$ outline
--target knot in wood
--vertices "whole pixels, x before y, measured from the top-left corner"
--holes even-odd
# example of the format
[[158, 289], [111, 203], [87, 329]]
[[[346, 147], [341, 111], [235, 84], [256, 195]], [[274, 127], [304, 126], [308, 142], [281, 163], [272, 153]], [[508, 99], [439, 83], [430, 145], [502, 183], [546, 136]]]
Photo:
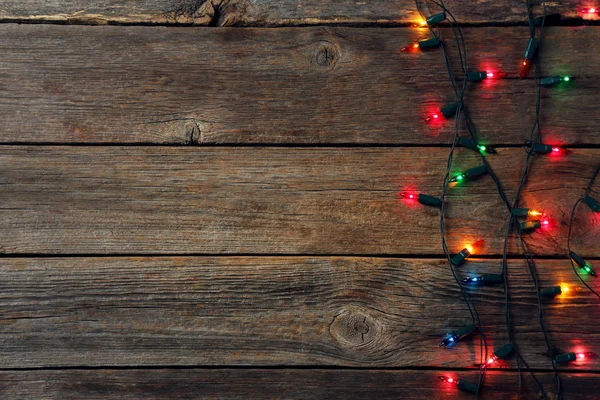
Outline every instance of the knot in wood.
[[316, 67], [330, 69], [334, 67], [339, 57], [339, 51], [337, 47], [333, 43], [326, 41], [321, 41], [315, 44], [313, 52], [313, 58], [312, 62]]
[[345, 309], [335, 316], [330, 326], [330, 334], [340, 343], [345, 347], [358, 347], [367, 346], [378, 340], [381, 332], [380, 325], [376, 319], [366, 310], [354, 308], [350, 309]]

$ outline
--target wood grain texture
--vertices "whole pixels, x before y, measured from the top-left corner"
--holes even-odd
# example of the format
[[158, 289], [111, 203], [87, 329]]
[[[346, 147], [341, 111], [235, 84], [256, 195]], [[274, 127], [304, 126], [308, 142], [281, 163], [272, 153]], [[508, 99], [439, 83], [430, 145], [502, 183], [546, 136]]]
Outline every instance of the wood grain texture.
[[[445, 261], [440, 259], [414, 259], [334, 257], [210, 257], [101, 258], [0, 259], [0, 368], [58, 367], [203, 365], [208, 366], [285, 366], [424, 367], [477, 368], [480, 361], [478, 336], [452, 348], [440, 349], [437, 344], [448, 333], [469, 324], [471, 319]], [[537, 263], [541, 288], [566, 282], [572, 286], [569, 293], [543, 303], [550, 339], [558, 352], [591, 351], [600, 354], [600, 333], [597, 329], [598, 299], [578, 284], [567, 260], [544, 260]], [[532, 368], [552, 369], [537, 319], [538, 310], [531, 278], [522, 261], [510, 261], [508, 276], [516, 342]], [[472, 290], [487, 337], [490, 351], [506, 342], [503, 287], [486, 287]], [[500, 273], [500, 260], [473, 260], [461, 268], [460, 274]], [[598, 370], [600, 359], [590, 359], [563, 366], [565, 370]], [[498, 363], [499, 368], [517, 367], [512, 360]]]
[[[474, 398], [472, 394], [461, 392], [451, 385], [441, 383], [437, 378], [439, 373], [473, 382], [477, 380], [476, 373], [437, 372], [433, 371], [329, 370], [304, 370], [192, 369], [188, 370], [158, 369], [154, 370], [132, 370], [6, 371], [0, 372], [0, 390], [6, 400], [29, 398], [94, 399], [118, 398], [123, 400], [156, 398], [169, 399], [332, 399], [364, 398], [369, 399], [423, 399], [440, 400], [445, 399], [466, 400]], [[598, 374], [582, 373], [562, 373], [564, 400], [591, 400], [597, 398]], [[505, 399], [516, 395], [518, 382], [515, 372], [490, 371], [487, 375], [486, 384], [481, 394], [485, 399]], [[529, 377], [525, 377], [522, 400], [539, 399], [539, 392]], [[538, 377], [544, 385], [549, 394], [553, 394], [553, 376], [548, 373], [537, 373]]]
[[[326, 24], [385, 24], [392, 25], [413, 23], [419, 19], [414, 0], [387, 0], [374, 2], [305, 0], [301, 2], [286, 0], [140, 0], [99, 1], [81, 0], [74, 1], [60, 0], [4, 0], [0, 6], [0, 18], [9, 21], [40, 21], [97, 24], [118, 23], [185, 24], [221, 26], [266, 26]], [[448, 0], [445, 4], [462, 23], [490, 24], [523, 23], [527, 21], [526, 7], [523, 1], [515, 0], [496, 1], [486, 0]], [[585, 0], [546, 1], [548, 13], [560, 13], [563, 19], [579, 19], [583, 22], [594, 21], [596, 17], [584, 17], [577, 11], [581, 7], [595, 5]], [[542, 15], [541, 7], [535, 2], [534, 15]]]
[[[181, 254], [185, 253], [322, 254], [442, 254], [438, 210], [402, 201], [397, 192], [410, 189], [439, 196], [447, 162], [449, 148], [250, 148], [4, 146], [1, 154], [0, 229], [3, 235], [0, 245], [3, 253], [70, 254]], [[566, 257], [567, 222], [572, 205], [581, 196], [600, 158], [600, 151], [588, 149], [557, 157], [541, 156], [535, 159], [522, 201], [523, 206], [544, 210], [552, 219], [550, 226], [525, 236], [532, 250], [537, 255]], [[499, 255], [502, 250], [508, 214], [490, 178], [485, 176], [478, 180], [454, 187], [449, 192], [447, 212], [447, 239], [450, 250], [458, 252], [467, 244], [482, 238], [486, 242], [478, 254]], [[498, 155], [488, 157], [509, 197], [513, 196], [524, 164], [525, 154], [522, 149], [501, 148]], [[572, 245], [582, 256], [598, 256], [600, 247], [597, 231], [600, 220], [581, 207]], [[467, 149], [457, 149], [452, 174], [481, 164], [480, 156]], [[510, 252], [518, 250], [511, 241]]]
[[[449, 144], [454, 122], [429, 125], [422, 120], [453, 99], [440, 52], [436, 51], [412, 55], [397, 51], [409, 42], [428, 36], [424, 29], [331, 28], [229, 29], [144, 27], [99, 27], [1, 24], [0, 29], [1, 118], [3, 122], [0, 141], [6, 143], [158, 143], [195, 144], [216, 143]], [[588, 43], [598, 42], [600, 27], [547, 28], [545, 38], [551, 44], [542, 53], [544, 73], [577, 76], [577, 81], [560, 88], [544, 89], [542, 95], [544, 139], [551, 144], [600, 144], [594, 119], [599, 110], [598, 100], [600, 55]], [[535, 88], [532, 80], [511, 79], [474, 84], [466, 100], [482, 142], [521, 145], [528, 136], [535, 114]], [[515, 76], [528, 33], [525, 27], [464, 29], [472, 69], [502, 70]]]

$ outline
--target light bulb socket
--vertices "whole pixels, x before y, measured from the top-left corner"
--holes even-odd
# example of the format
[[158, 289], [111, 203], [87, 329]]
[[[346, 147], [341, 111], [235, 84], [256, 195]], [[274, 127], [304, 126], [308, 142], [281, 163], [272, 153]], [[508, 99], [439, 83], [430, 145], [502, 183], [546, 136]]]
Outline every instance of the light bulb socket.
[[531, 152], [538, 154], [548, 154], [552, 152], [553, 146], [552, 146], [539, 143], [537, 144], [532, 144], [531, 148]]
[[569, 254], [569, 255], [574, 262], [581, 268], [584, 268], [587, 264], [585, 260], [573, 251], [572, 250]]
[[459, 380], [457, 384], [457, 388], [460, 390], [471, 393], [477, 393], [477, 385], [476, 385], [472, 383], [461, 380]]
[[456, 266], [460, 266], [460, 265], [464, 264], [467, 257], [470, 256], [470, 252], [466, 248], [451, 258], [451, 263]]
[[438, 24], [446, 19], [446, 15], [445, 12], [443, 12], [441, 13], [435, 14], [430, 16], [426, 19], [427, 25], [432, 26], [434, 26]]
[[529, 221], [525, 221], [520, 223], [520, 227], [521, 231], [531, 231], [536, 229], [541, 228], [541, 221], [539, 220], [531, 220]]
[[434, 38], [425, 39], [418, 42], [419, 48], [422, 50], [424, 50], [438, 47], [440, 45], [440, 41], [438, 37], [432, 37]]
[[527, 46], [524, 52], [523, 58], [526, 60], [531, 61], [534, 59], [537, 52], [538, 47], [538, 43], [536, 39], [532, 37], [531, 37], [528, 42]]
[[554, 286], [552, 287], [547, 288], [539, 290], [540, 296], [547, 297], [554, 297], [559, 295], [563, 293], [560, 286]]
[[475, 71], [473, 72], [467, 72], [466, 77], [467, 81], [473, 81], [478, 82], [476, 81], [481, 81], [487, 78], [487, 72], [485, 71]]
[[441, 208], [442, 204], [442, 200], [436, 197], [424, 194], [419, 194], [417, 199], [419, 203], [425, 205], [434, 207]]
[[592, 211], [596, 212], [600, 212], [600, 203], [593, 198], [588, 195], [585, 195], [584, 198], [584, 203], [589, 206]]
[[440, 109], [440, 111], [445, 118], [450, 118], [456, 115], [457, 110], [460, 102], [456, 102], [445, 106]]
[[470, 170], [465, 171], [463, 175], [466, 177], [464, 178], [472, 179], [478, 177], [487, 173], [488, 169], [486, 165], [482, 165], [477, 167], [469, 169]]
[[567, 353], [556, 355], [553, 360], [557, 363], [566, 363], [571, 362], [576, 360], [577, 358], [576, 354], [573, 352], [569, 352], [571, 353]]
[[562, 78], [559, 76], [551, 76], [553, 77], [548, 77], [540, 79], [540, 85], [543, 86], [553, 86], [562, 82]]
[[499, 359], [505, 359], [511, 356], [511, 355], [514, 351], [514, 347], [509, 342], [498, 349], [494, 351], [493, 355], [497, 357]]
[[512, 208], [511, 210], [511, 214], [513, 217], [524, 218], [529, 216], [529, 208]]

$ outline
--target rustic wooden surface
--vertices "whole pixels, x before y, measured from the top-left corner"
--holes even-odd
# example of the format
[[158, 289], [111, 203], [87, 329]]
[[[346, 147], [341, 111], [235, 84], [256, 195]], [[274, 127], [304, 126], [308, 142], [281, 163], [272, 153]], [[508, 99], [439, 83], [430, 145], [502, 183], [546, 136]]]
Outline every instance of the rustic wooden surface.
[[[125, 400], [147, 398], [174, 399], [256, 399], [275, 398], [298, 399], [337, 399], [360, 398], [387, 399], [444, 399], [467, 400], [474, 399], [472, 394], [460, 392], [450, 385], [444, 384], [437, 379], [438, 375], [454, 376], [473, 382], [477, 379], [474, 373], [461, 373], [426, 371], [349, 370], [239, 369], [168, 369], [134, 370], [33, 371], [0, 372], [0, 384], [9, 398], [27, 398], [96, 399], [117, 398]], [[564, 373], [563, 382], [565, 398], [579, 400], [596, 400], [598, 375], [589, 373]], [[506, 399], [507, 389], [515, 389], [518, 383], [516, 373], [492, 371], [486, 376], [488, 384], [480, 397], [487, 399]], [[539, 399], [539, 391], [529, 385], [521, 398], [526, 400]], [[547, 387], [552, 388], [552, 374], [539, 372], [538, 377]], [[531, 379], [526, 376], [525, 380], [528, 384]]]
[[[0, 398], [188, 399], [341, 398], [469, 399], [473, 397], [437, 380], [439, 374], [475, 381], [479, 357], [478, 335], [453, 349], [438, 349], [441, 336], [471, 321], [441, 253], [438, 212], [399, 200], [398, 191], [413, 190], [439, 195], [454, 124], [427, 125], [421, 119], [452, 98], [439, 51], [403, 55], [398, 48], [429, 35], [425, 29], [409, 27], [419, 20], [413, 1], [129, 0], [109, 1], [5, 0], [0, 3], [0, 277]], [[549, 13], [561, 13], [545, 31], [546, 45], [542, 50], [543, 73], [577, 76], [574, 84], [542, 91], [544, 141], [571, 147], [566, 157], [536, 157], [521, 203], [547, 211], [552, 218], [550, 228], [525, 236], [535, 254], [542, 287], [568, 282], [571, 292], [543, 303], [548, 332], [556, 351], [599, 351], [598, 299], [578, 284], [566, 256], [566, 225], [571, 206], [581, 194], [600, 156], [597, 128], [599, 73], [597, 16], [583, 17], [577, 9], [598, 5], [578, 0], [545, 2]], [[446, 4], [463, 24], [471, 68], [507, 72], [510, 79], [471, 85], [467, 102], [482, 142], [499, 145], [499, 154], [488, 158], [511, 197], [525, 162], [521, 147], [534, 120], [534, 81], [514, 79], [527, 35], [524, 0], [447, 0]], [[450, 190], [447, 239], [453, 252], [479, 238], [486, 240], [478, 256], [460, 268], [460, 274], [498, 273], [507, 213], [488, 177]], [[516, 344], [554, 399], [550, 360], [538, 324], [538, 309], [530, 276], [511, 241], [508, 279]], [[506, 341], [503, 288], [495, 287], [470, 291], [480, 311], [490, 350]], [[599, 358], [560, 366], [565, 399], [597, 399]], [[489, 372], [480, 399], [517, 398], [517, 364], [512, 360]], [[599, 219], [580, 209], [573, 247], [595, 264], [600, 262]], [[480, 164], [479, 156], [460, 148], [455, 159], [455, 172]], [[522, 399], [539, 399], [539, 391], [527, 375]]]
[[[438, 196], [447, 163], [448, 148], [245, 148], [4, 146], [0, 159], [2, 190], [0, 194], [0, 228], [4, 233], [1, 248], [6, 253], [33, 254], [180, 254], [217, 253], [240, 254], [403, 254], [442, 255], [438, 210], [405, 202], [399, 198], [398, 192], [411, 189]], [[598, 150], [579, 148], [566, 157], [541, 156], [534, 161], [522, 205], [544, 210], [552, 219], [550, 226], [525, 236], [536, 255], [565, 257], [567, 225], [571, 205], [580, 197], [598, 159]], [[479, 254], [501, 255], [508, 213], [488, 175], [475, 181], [453, 187], [449, 194], [447, 241], [456, 253], [467, 244], [482, 239], [486, 242]], [[501, 148], [498, 155], [487, 157], [511, 198], [514, 194], [524, 164], [525, 154], [521, 148]], [[600, 250], [597, 229], [600, 219], [590, 217], [582, 208], [574, 242], [582, 256], [595, 256]], [[467, 149], [457, 149], [456, 172], [481, 164], [480, 156]], [[511, 243], [511, 252], [518, 249]]]
[[[0, 290], [2, 294], [3, 316], [0, 326], [0, 368], [205, 365], [304, 366], [476, 368], [480, 361], [478, 336], [452, 348], [439, 350], [438, 344], [447, 333], [469, 324], [470, 317], [460, 298], [460, 293], [444, 260], [353, 257], [192, 257], [98, 258], [0, 259]], [[551, 338], [562, 351], [592, 351], [600, 354], [597, 299], [585, 290], [577, 290], [576, 279], [567, 260], [544, 260], [537, 263], [541, 287], [565, 283], [574, 288], [569, 293], [543, 303]], [[508, 268], [517, 344], [528, 362], [533, 368], [548, 369], [552, 366], [537, 321], [538, 308], [530, 276], [522, 261], [513, 261]], [[491, 349], [507, 341], [504, 315], [504, 298], [502, 286], [472, 290]], [[474, 260], [460, 269], [465, 276], [480, 273], [500, 273], [501, 264], [496, 260]], [[600, 359], [592, 359], [564, 365], [563, 370], [598, 370]], [[515, 368], [513, 361], [499, 364], [501, 368]]]
[[[412, 24], [420, 19], [413, 0], [353, 1], [349, 0], [335, 1], [305, 0], [301, 2], [290, 0], [124, 0], [117, 1], [65, 0], [4, 0], [0, 7], [0, 18], [9, 21], [37, 21], [95, 24], [120, 23], [173, 24], [190, 24], [220, 26], [267, 26], [333, 24], [370, 24], [387, 25]], [[526, 23], [528, 17], [523, 0], [494, 1], [490, 0], [449, 0], [444, 3], [462, 23], [469, 24], [495, 23], [500, 24]], [[563, 20], [572, 20], [577, 23], [597, 19], [578, 13], [578, 8], [596, 6], [593, 2], [582, 0], [546, 1], [548, 14], [559, 13]], [[532, 2], [537, 13], [542, 13], [540, 2]]]
[[[2, 76], [0, 118], [3, 122], [0, 141], [6, 143], [171, 143], [180, 144], [241, 143], [312, 144], [316, 143], [391, 144], [448, 144], [451, 140], [454, 123], [426, 124], [422, 119], [454, 99], [440, 53], [407, 54], [397, 51], [405, 44], [429, 35], [425, 29], [330, 28], [232, 29], [144, 27], [101, 27], [0, 24], [0, 69]], [[600, 110], [596, 95], [600, 89], [599, 56], [593, 44], [600, 39], [597, 27], [555, 27], [546, 30], [546, 39], [553, 44], [543, 51], [544, 73], [577, 76], [576, 83], [543, 90], [545, 140], [551, 144], [600, 145], [594, 118]], [[534, 120], [535, 92], [533, 80], [508, 79], [482, 82], [471, 89], [469, 107], [483, 143], [522, 145]], [[524, 27], [465, 29], [470, 65], [483, 70], [503, 70], [515, 78], [528, 30]]]

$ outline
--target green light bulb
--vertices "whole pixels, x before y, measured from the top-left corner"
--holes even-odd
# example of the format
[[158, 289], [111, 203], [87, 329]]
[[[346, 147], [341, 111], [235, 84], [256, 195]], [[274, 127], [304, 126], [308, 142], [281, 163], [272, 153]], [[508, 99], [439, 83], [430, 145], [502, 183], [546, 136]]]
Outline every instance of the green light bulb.
[[459, 181], [462, 181], [464, 177], [462, 176], [464, 175], [459, 175], [455, 178]]
[[585, 271], [589, 273], [590, 271], [591, 273], [591, 269], [590, 267], [586, 265], [584, 268]]
[[566, 76], [567, 77], [563, 77], [563, 81], [567, 82], [570, 81], [570, 77]]
[[477, 147], [482, 151], [486, 151], [486, 146], [480, 145]]

